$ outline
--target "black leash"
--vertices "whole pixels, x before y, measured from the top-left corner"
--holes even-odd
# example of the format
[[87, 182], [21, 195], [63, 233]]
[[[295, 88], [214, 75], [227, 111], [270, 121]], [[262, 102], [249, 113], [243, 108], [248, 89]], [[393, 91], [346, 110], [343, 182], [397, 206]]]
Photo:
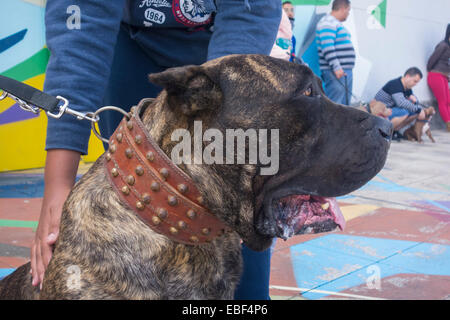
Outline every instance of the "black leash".
[[94, 122], [98, 122], [99, 118], [91, 112], [82, 113], [69, 108], [69, 103], [66, 98], [59, 96], [55, 97], [41, 91], [28, 85], [16, 80], [0, 75], [0, 90], [4, 90], [0, 95], [0, 101], [8, 97], [16, 101], [23, 110], [38, 114], [42, 108], [48, 116], [55, 118], [60, 118], [65, 113], [70, 114], [81, 120], [85, 119]]
[[345, 85], [345, 93], [346, 105], [349, 105], [348, 92], [348, 88], [347, 75], [344, 75]]
[[360, 99], [356, 96], [353, 93], [353, 92], [348, 89], [347, 77], [348, 76], [344, 75], [345, 79], [345, 85], [339, 80], [332, 70], [333, 77], [334, 76], [339, 84], [344, 88], [345, 92], [346, 104], [349, 105], [349, 94], [357, 101], [361, 104], [359, 105], [363, 105], [362, 99]]
[[7, 94], [3, 93], [2, 98], [4, 98], [3, 95], [8, 96], [12, 98], [17, 101], [17, 99], [14, 99], [11, 95], [28, 104], [30, 104], [33, 106], [38, 106], [48, 112], [54, 113], [58, 113], [59, 109], [58, 106], [61, 101], [54, 97], [44, 93], [34, 88], [16, 80], [8, 78], [4, 76], [0, 75], [0, 88]]
[[16, 80], [0, 75], [0, 101], [8, 97], [16, 101], [23, 110], [31, 112], [38, 115], [42, 108], [48, 116], [59, 119], [65, 113], [75, 116], [79, 120], [86, 120], [90, 121], [92, 130], [97, 137], [104, 142], [109, 143], [107, 139], [103, 138], [97, 130], [95, 125], [99, 120], [99, 114], [104, 111], [111, 110], [121, 112], [126, 117], [131, 116], [127, 112], [120, 108], [113, 106], [105, 106], [98, 109], [94, 112], [79, 112], [69, 108], [69, 103], [66, 98], [59, 96], [55, 97]]

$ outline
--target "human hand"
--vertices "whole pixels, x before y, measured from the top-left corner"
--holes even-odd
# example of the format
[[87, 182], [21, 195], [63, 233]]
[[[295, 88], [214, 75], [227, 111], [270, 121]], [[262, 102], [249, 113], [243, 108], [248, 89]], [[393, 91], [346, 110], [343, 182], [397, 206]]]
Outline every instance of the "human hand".
[[343, 69], [338, 69], [340, 70], [335, 70], [334, 72], [335, 74], [337, 79], [339, 79], [344, 76], [346, 75]]
[[419, 120], [425, 120], [426, 117], [424, 109], [422, 109], [419, 114], [418, 119]]
[[43, 203], [41, 209], [38, 227], [33, 242], [31, 249], [31, 263], [32, 285], [36, 286], [42, 283], [45, 271], [51, 259], [53, 247], [59, 235], [59, 229], [63, 205], [71, 189], [74, 184], [80, 156], [80, 152], [60, 149], [48, 150], [44, 177], [45, 185]]
[[59, 230], [62, 208], [67, 196], [66, 192], [59, 192], [50, 199], [44, 198], [40, 214], [39, 223], [31, 249], [31, 263], [32, 285], [36, 286], [42, 283], [45, 271], [49, 263], [52, 256], [53, 247], [59, 235]]
[[417, 103], [417, 99], [414, 95], [410, 95], [409, 98], [409, 100], [415, 104]]
[[390, 108], [386, 108], [386, 110], [384, 114], [385, 117], [387, 118], [391, 116], [392, 114], [392, 109]]

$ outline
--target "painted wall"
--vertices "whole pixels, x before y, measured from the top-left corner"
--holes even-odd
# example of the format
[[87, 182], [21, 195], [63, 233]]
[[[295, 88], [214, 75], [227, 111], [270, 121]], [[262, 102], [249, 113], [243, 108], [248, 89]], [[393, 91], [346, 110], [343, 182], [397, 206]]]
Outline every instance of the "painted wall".
[[[46, 67], [50, 54], [45, 45], [44, 10], [45, 0], [1, 0], [0, 5], [0, 74], [23, 82], [41, 90], [44, 83]], [[0, 172], [5, 171], [43, 167], [45, 163], [45, 144], [47, 117], [44, 113], [37, 115], [22, 110], [13, 100], [6, 98], [0, 102]], [[92, 134], [88, 155], [83, 157], [83, 161], [93, 161], [104, 151], [101, 144]]]
[[[351, 0], [352, 8], [349, 18], [344, 24], [351, 32], [357, 55], [356, 65], [354, 71], [354, 94], [365, 102], [373, 98], [376, 92], [388, 81], [403, 74], [406, 69], [412, 66], [418, 66], [425, 75], [424, 79], [413, 89], [421, 101], [428, 102], [434, 99], [426, 83], [426, 63], [434, 48], [439, 41], [444, 40], [446, 24], [450, 22], [450, 0]], [[294, 0], [296, 18], [294, 32], [297, 39], [297, 50], [316, 72], [318, 72], [317, 57], [317, 50], [314, 42], [310, 45], [306, 42], [306, 47], [302, 47], [308, 36], [308, 29], [311, 29], [315, 19], [331, 11], [331, 0]]]

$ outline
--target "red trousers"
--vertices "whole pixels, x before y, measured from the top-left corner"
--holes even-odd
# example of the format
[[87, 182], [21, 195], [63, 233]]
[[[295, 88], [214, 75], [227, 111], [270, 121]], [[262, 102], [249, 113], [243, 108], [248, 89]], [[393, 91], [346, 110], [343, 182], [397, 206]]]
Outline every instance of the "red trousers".
[[447, 77], [442, 74], [434, 72], [429, 72], [427, 78], [428, 84], [437, 100], [440, 114], [444, 122], [450, 122], [450, 91]]

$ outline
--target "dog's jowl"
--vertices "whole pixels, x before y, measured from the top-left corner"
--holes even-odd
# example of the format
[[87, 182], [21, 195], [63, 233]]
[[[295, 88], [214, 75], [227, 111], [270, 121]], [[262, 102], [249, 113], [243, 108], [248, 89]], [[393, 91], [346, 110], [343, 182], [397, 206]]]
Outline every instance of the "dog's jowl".
[[[261, 55], [232, 55], [197, 66], [174, 68], [151, 76], [149, 80], [165, 88], [156, 99], [143, 100], [137, 108], [132, 121], [124, 120], [110, 140], [110, 148], [75, 185], [63, 208], [59, 237], [45, 275], [42, 290], [31, 286], [30, 264], [23, 265], [0, 283], [0, 298], [13, 299], [231, 299], [241, 273], [241, 240], [254, 250], [263, 250], [269, 247], [274, 237], [287, 238], [304, 233], [325, 232], [344, 227], [345, 222], [334, 197], [344, 195], [364, 185], [381, 170], [386, 160], [392, 129], [388, 121], [354, 109], [335, 104], [325, 97], [319, 80], [308, 67]], [[278, 132], [277, 141], [267, 138], [266, 160], [249, 161], [250, 140], [246, 139], [240, 151], [235, 148], [232, 163], [196, 163], [192, 151], [190, 161], [183, 161], [177, 166], [168, 160], [179, 140], [172, 140], [172, 133], [183, 128], [194, 138], [195, 121], [201, 121], [203, 131], [214, 129], [225, 137], [228, 129], [241, 129], [245, 132]], [[270, 150], [278, 151], [278, 168], [271, 174], [264, 174]], [[204, 139], [200, 142], [203, 151], [213, 141]], [[239, 152], [244, 151], [245, 161], [237, 161]], [[194, 139], [190, 139], [190, 150], [194, 150]]]

